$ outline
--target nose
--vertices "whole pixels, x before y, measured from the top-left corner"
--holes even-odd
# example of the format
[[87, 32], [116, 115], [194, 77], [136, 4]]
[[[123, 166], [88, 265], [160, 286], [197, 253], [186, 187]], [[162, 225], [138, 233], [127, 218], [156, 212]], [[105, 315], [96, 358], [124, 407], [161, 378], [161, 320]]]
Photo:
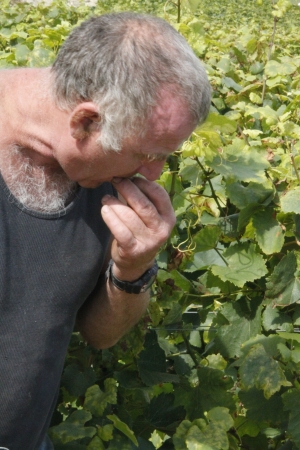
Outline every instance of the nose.
[[154, 181], [157, 180], [162, 172], [165, 162], [166, 161], [153, 161], [145, 163], [139, 168], [138, 172], [150, 181]]

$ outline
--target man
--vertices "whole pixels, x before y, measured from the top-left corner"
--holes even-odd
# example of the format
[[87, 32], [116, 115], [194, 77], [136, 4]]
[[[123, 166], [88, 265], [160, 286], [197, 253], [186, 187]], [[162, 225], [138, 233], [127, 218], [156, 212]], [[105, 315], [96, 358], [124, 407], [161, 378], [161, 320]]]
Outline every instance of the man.
[[[0, 446], [13, 450], [36, 450], [49, 448], [45, 436], [56, 401], [66, 351], [75, 321], [86, 340], [99, 349], [111, 346], [145, 313], [149, 298], [149, 287], [156, 274], [155, 255], [170, 233], [176, 221], [167, 193], [153, 181], [160, 175], [166, 160], [207, 116], [210, 102], [210, 90], [205, 71], [185, 41], [174, 29], [161, 19], [122, 12], [90, 19], [74, 30], [60, 51], [52, 68], [7, 70], [0, 72], [0, 137], [0, 222], [1, 244], [0, 269], [0, 331], [1, 353]], [[115, 196], [117, 191], [122, 201]]]

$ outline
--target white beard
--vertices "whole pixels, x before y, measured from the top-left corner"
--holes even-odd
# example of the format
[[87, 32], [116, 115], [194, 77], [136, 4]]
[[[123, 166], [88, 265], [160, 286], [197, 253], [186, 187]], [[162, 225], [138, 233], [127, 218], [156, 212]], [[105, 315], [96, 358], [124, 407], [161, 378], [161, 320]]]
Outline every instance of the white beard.
[[70, 180], [64, 172], [41, 166], [35, 165], [31, 159], [23, 156], [22, 148], [18, 146], [14, 146], [10, 151], [8, 155], [8, 159], [4, 178], [7, 185], [11, 192], [26, 208], [43, 212], [53, 212], [61, 210], [73, 199], [77, 189], [77, 183]]

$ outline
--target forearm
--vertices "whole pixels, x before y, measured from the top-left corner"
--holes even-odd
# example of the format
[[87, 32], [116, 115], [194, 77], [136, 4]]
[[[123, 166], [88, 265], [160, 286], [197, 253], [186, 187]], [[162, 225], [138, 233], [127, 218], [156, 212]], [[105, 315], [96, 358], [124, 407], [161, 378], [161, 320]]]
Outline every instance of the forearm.
[[[115, 344], [140, 318], [146, 310], [149, 300], [149, 287], [154, 279], [157, 269], [153, 264], [158, 250], [168, 238], [175, 223], [175, 217], [169, 197], [165, 191], [158, 185], [141, 178], [134, 179], [118, 179], [112, 180], [127, 204], [125, 204], [114, 197], [106, 196], [102, 198], [103, 206], [101, 212], [103, 219], [111, 231], [113, 236], [110, 255], [114, 262], [110, 276], [106, 282], [103, 280], [94, 296], [81, 309], [78, 316], [79, 329], [90, 344], [98, 348], [106, 348]], [[133, 283], [135, 291], [146, 293], [130, 294]], [[130, 288], [127, 283], [131, 284]]]
[[103, 280], [94, 294], [83, 306], [78, 314], [77, 323], [80, 331], [89, 344], [100, 349], [111, 347], [130, 329], [134, 326], [146, 311], [149, 301], [149, 289], [146, 293], [136, 294], [129, 294], [116, 288], [109, 280], [105, 281], [103, 276]]

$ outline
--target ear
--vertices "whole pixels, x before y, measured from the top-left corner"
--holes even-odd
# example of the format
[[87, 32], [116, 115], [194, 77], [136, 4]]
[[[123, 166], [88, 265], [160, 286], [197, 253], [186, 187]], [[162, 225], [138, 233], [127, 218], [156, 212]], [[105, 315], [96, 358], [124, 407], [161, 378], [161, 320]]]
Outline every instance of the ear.
[[70, 132], [72, 137], [77, 140], [82, 140], [89, 136], [91, 133], [97, 129], [101, 120], [98, 110], [97, 106], [92, 102], [83, 102], [76, 106], [74, 110], [72, 111], [70, 121]]

